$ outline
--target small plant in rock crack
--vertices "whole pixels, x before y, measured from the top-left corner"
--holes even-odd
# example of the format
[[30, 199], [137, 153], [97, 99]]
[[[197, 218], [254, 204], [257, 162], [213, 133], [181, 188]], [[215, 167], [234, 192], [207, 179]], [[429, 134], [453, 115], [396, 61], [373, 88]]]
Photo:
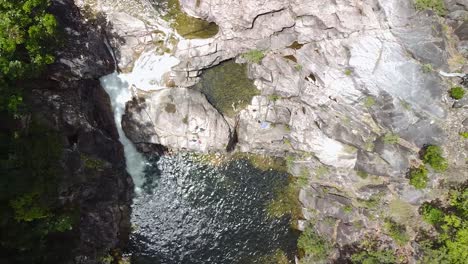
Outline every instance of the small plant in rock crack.
[[463, 98], [465, 94], [465, 90], [461, 87], [460, 86], [456, 86], [456, 87], [451, 88], [449, 92], [450, 95], [453, 99], [458, 100]]

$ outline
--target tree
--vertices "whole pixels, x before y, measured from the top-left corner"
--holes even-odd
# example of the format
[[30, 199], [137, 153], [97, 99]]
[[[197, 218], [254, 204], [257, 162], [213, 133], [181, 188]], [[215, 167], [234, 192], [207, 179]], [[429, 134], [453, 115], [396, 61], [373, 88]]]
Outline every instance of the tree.
[[0, 1], [0, 111], [7, 111], [15, 114], [22, 103], [22, 88], [17, 86], [19, 81], [37, 76], [43, 70], [45, 66], [54, 62], [54, 57], [52, 53], [53, 45], [57, 30], [57, 22], [54, 16], [50, 14], [46, 11], [49, 4], [48, 0], [28, 0], [4, 1]]

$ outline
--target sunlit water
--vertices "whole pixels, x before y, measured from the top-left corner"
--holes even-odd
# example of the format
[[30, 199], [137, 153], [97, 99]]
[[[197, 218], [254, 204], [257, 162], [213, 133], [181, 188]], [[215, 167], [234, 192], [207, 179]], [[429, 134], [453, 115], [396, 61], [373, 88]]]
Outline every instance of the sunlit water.
[[269, 216], [266, 209], [267, 205], [274, 197], [274, 190], [287, 184], [287, 175], [272, 171], [262, 171], [255, 168], [246, 161], [240, 160], [218, 167], [198, 162], [186, 155], [175, 155], [151, 160], [151, 165], [147, 168], [143, 190], [134, 203], [132, 221], [135, 228], [131, 240], [132, 263], [139, 264], [174, 263], [257, 263], [259, 257], [273, 254], [278, 248], [288, 254], [291, 260], [294, 255], [296, 236], [289, 227], [289, 217], [275, 218]]

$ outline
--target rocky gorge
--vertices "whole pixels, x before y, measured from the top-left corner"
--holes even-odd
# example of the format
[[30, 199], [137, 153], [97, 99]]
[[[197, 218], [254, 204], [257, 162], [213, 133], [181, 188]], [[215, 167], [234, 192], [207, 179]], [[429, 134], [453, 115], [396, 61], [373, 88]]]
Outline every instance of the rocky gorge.
[[[455, 99], [450, 92], [453, 87], [467, 88], [461, 84], [468, 71], [468, 0], [425, 1], [399, 0], [244, 0], [238, 1], [216, 0], [53, 0], [51, 9], [66, 33], [65, 46], [28, 100], [37, 116], [49, 127], [59, 132], [65, 145], [61, 164], [65, 172], [60, 180], [60, 201], [80, 208], [79, 224], [73, 229], [74, 249], [61, 263], [232, 263], [364, 263], [351, 255], [369, 248], [394, 252], [393, 261], [373, 263], [425, 263], [421, 237], [435, 232], [420, 213], [425, 203], [448, 196], [452, 187], [465, 186], [468, 179], [468, 97]], [[428, 165], [425, 156], [430, 146], [439, 147], [446, 160], [443, 171]], [[425, 184], [414, 184], [412, 173], [418, 169], [425, 172]], [[266, 205], [268, 213], [254, 210]], [[273, 255], [273, 259], [264, 259], [263, 253]], [[298, 250], [290, 245], [297, 240]], [[290, 230], [284, 226], [292, 221]]]
[[[286, 158], [290, 161], [288, 167], [290, 173], [307, 181], [299, 190], [302, 213], [298, 228], [303, 230], [309, 222], [314, 222], [315, 231], [331, 240], [338, 250], [372, 236], [389, 243], [393, 240], [384, 230], [385, 220], [390, 219], [404, 225], [411, 241], [424, 225], [418, 220], [418, 208], [423, 202], [433, 200], [446, 192], [446, 186], [467, 181], [467, 142], [459, 135], [467, 130], [466, 99], [456, 100], [450, 98], [448, 91], [462, 80], [457, 77], [446, 77], [448, 72], [466, 72], [467, 41], [466, 22], [468, 2], [461, 0], [445, 1], [444, 10], [417, 8], [414, 2], [405, 0], [375, 1], [223, 1], [179, 1], [176, 6], [189, 16], [215, 23], [219, 29], [212, 35], [186, 38], [179, 34], [180, 25], [177, 17], [164, 18], [163, 3], [155, 1], [76, 1], [81, 8], [105, 15], [111, 27], [111, 34], [119, 37], [110, 39], [119, 67], [123, 72], [131, 72], [138, 57], [148, 51], [160, 56], [168, 53], [179, 61], [162, 76], [147, 83], [133, 84], [135, 98], [127, 104], [122, 123], [126, 136], [144, 151], [151, 145], [162, 145], [175, 152], [220, 153], [224, 155], [231, 151]], [[449, 164], [446, 173], [430, 171], [427, 189], [417, 189], [409, 183], [407, 171], [422, 164], [419, 151], [429, 145], [442, 146]], [[229, 75], [234, 70], [222, 68], [233, 61], [247, 65], [246, 74], [256, 88], [249, 99], [221, 98], [202, 90], [209, 84], [239, 95], [245, 93], [244, 89], [235, 90], [236, 83], [231, 79], [217, 76]], [[410, 243], [405, 245], [391, 244], [410, 263], [415, 263], [418, 253], [418, 245]], [[337, 259], [346, 251], [336, 250], [329, 257]], [[226, 100], [228, 107], [219, 107], [219, 100]], [[208, 80], [209, 70], [214, 81]], [[150, 87], [156, 81], [159, 87]]]

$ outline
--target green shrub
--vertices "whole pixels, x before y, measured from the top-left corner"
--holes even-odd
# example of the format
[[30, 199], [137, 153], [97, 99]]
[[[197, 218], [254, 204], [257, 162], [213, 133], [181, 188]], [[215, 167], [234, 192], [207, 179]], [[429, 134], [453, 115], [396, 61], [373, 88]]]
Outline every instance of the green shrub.
[[346, 69], [344, 73], [345, 73], [346, 76], [349, 76], [354, 72], [350, 69]]
[[448, 168], [448, 164], [447, 160], [443, 157], [443, 153], [442, 149], [438, 146], [432, 145], [430, 145], [425, 148], [423, 152], [422, 159], [425, 163], [430, 165], [434, 170], [438, 172], [442, 172], [446, 170]]
[[8, 111], [14, 115], [19, 111], [19, 108], [22, 103], [22, 86], [17, 84], [17, 80], [22, 80], [36, 77], [45, 67], [45, 66], [54, 62], [53, 49], [55, 42], [57, 27], [57, 22], [54, 16], [46, 12], [50, 2], [46, 0], [17, 0], [15, 1], [0, 1], [0, 107], [0, 111]]
[[326, 260], [332, 248], [331, 244], [328, 240], [321, 236], [317, 234], [313, 227], [309, 226], [303, 231], [299, 237], [298, 242], [298, 248], [303, 251], [305, 255], [309, 257], [316, 262]]
[[446, 208], [437, 207], [430, 205], [424, 204], [421, 210], [424, 218], [429, 222], [433, 223], [438, 232], [437, 237], [424, 240], [420, 243], [423, 253], [421, 263], [428, 264], [451, 263], [465, 263], [468, 258], [468, 188], [465, 182], [464, 187], [451, 190], [449, 193], [449, 204]]
[[264, 52], [260, 50], [252, 50], [247, 52], [243, 54], [242, 53], [242, 57], [246, 60], [251, 63], [256, 63], [256, 64], [260, 63], [265, 56]]
[[417, 189], [423, 189], [427, 187], [428, 176], [428, 172], [425, 166], [421, 165], [420, 167], [416, 168], [411, 168], [409, 172], [409, 174], [410, 184], [416, 188]]
[[356, 253], [351, 256], [351, 260], [353, 264], [394, 264], [396, 263], [396, 259], [395, 254], [393, 251], [389, 250], [365, 250], [360, 252]]
[[460, 136], [465, 139], [468, 139], [468, 132], [460, 132]]
[[409, 238], [406, 232], [406, 227], [403, 225], [401, 225], [390, 219], [386, 219], [384, 225], [385, 233], [395, 240], [395, 242], [401, 246], [405, 244], [409, 241]]
[[441, 16], [445, 15], [447, 11], [443, 0], [416, 0], [415, 3], [415, 5], [416, 9], [421, 10], [428, 10], [428, 9], [432, 10], [436, 13]]
[[443, 211], [438, 208], [437, 208], [430, 204], [426, 203], [424, 204], [423, 204], [420, 210], [424, 220], [429, 223], [433, 225], [438, 225], [443, 222], [444, 218], [444, 214]]
[[465, 91], [462, 87], [458, 86], [450, 89], [450, 96], [454, 99], [458, 100], [463, 98], [465, 94]]

